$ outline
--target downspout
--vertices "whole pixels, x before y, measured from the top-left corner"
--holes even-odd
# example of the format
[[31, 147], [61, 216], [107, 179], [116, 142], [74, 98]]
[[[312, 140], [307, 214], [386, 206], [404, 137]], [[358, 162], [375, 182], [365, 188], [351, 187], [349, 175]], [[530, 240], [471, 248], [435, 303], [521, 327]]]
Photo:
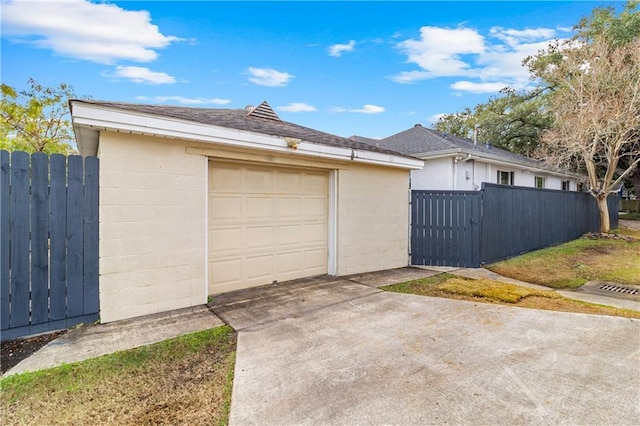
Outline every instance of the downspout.
[[453, 158], [453, 187], [453, 191], [456, 191], [457, 189], [457, 180], [458, 156], [457, 156]]

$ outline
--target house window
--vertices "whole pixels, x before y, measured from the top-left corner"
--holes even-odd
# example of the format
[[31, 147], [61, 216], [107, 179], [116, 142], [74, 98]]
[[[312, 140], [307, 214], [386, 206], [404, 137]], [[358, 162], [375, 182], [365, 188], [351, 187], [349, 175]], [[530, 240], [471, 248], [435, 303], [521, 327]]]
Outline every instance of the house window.
[[562, 181], [562, 190], [565, 191], [570, 191], [570, 181], [568, 180], [564, 181]]
[[535, 179], [535, 187], [538, 188], [545, 188], [545, 178], [540, 176], [536, 176]]
[[497, 171], [497, 182], [498, 184], [507, 185], [514, 185], [514, 172], [501, 171]]

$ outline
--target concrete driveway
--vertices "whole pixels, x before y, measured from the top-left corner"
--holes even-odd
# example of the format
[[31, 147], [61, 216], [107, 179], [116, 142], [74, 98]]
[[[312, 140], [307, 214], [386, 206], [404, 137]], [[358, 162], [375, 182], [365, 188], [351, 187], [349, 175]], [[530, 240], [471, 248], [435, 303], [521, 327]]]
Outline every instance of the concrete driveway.
[[[472, 425], [640, 425], [640, 321], [613, 317], [552, 312], [382, 292], [375, 287], [393, 279], [364, 275], [347, 279], [323, 278], [264, 288], [257, 292], [240, 292], [216, 298], [214, 310], [239, 331], [237, 356], [230, 421], [230, 425], [416, 425], [439, 424]], [[402, 273], [429, 274], [409, 268]]]

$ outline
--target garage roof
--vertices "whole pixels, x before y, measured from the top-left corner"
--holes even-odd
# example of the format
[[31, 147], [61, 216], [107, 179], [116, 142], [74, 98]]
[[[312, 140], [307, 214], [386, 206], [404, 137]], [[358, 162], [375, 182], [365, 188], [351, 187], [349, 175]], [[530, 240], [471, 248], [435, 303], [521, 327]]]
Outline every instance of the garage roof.
[[[91, 100], [70, 100], [72, 114], [74, 118], [74, 108], [82, 104], [98, 107], [130, 112], [135, 114], [170, 118], [208, 125], [216, 126], [283, 138], [293, 138], [313, 144], [386, 154], [413, 160], [417, 160], [415, 157], [386, 148], [380, 147], [327, 133], [281, 120], [266, 101], [255, 107], [248, 107], [244, 109], [217, 109], [145, 104]], [[78, 135], [80, 128], [74, 119], [74, 126]]]

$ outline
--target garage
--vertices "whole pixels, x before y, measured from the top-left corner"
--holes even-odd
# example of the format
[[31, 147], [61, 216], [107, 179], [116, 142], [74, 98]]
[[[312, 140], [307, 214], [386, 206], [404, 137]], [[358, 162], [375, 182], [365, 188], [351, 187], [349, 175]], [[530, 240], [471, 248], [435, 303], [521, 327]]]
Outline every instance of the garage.
[[337, 136], [282, 120], [266, 101], [246, 108], [218, 109], [89, 100], [71, 100], [72, 117], [80, 154], [99, 157], [99, 285], [100, 319], [103, 323], [205, 304], [210, 296], [235, 290], [325, 274], [341, 276], [406, 266], [408, 262], [409, 211], [408, 198], [410, 170], [422, 168], [424, 161], [353, 139]]
[[328, 212], [329, 171], [321, 170], [221, 161], [209, 161], [208, 186], [208, 217], [209, 295], [223, 292], [328, 273]]

